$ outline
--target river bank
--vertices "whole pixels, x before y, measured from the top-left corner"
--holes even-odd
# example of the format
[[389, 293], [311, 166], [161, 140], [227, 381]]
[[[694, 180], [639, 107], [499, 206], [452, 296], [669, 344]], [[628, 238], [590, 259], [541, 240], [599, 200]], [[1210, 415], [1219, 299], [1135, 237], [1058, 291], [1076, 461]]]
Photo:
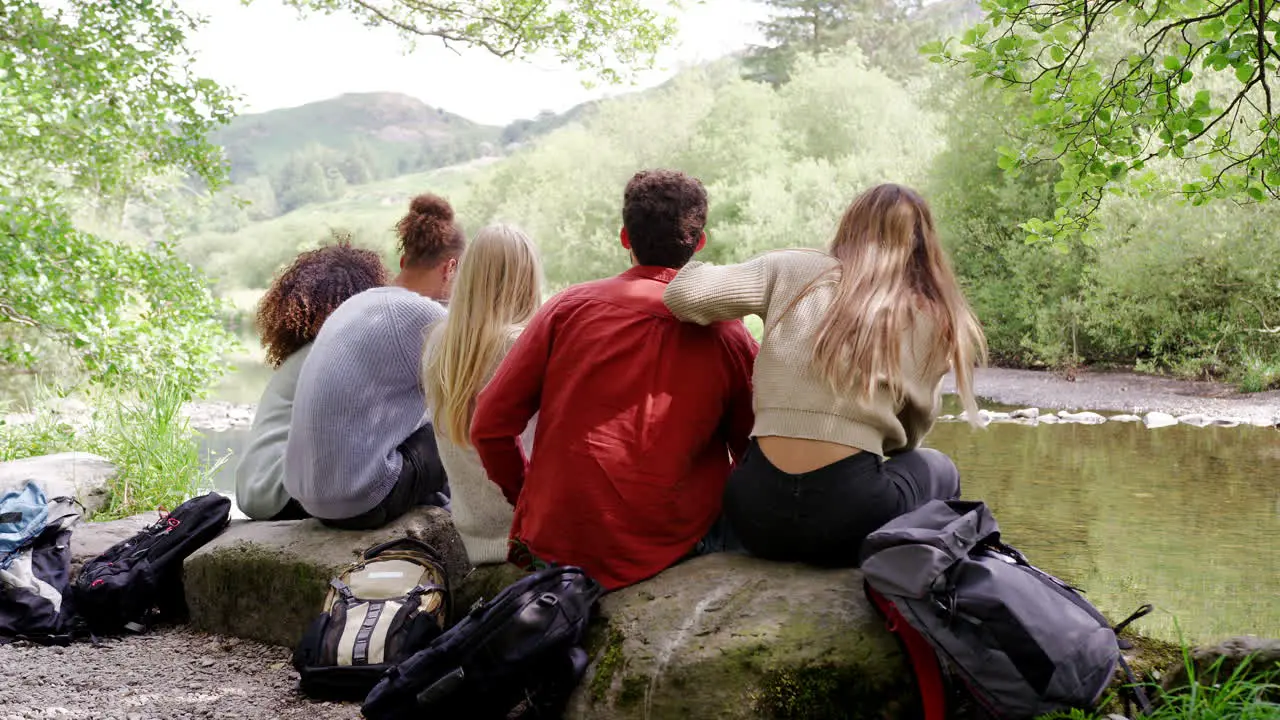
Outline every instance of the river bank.
[[[1280, 390], [1248, 394], [1238, 392], [1233, 386], [1220, 382], [1183, 380], [1169, 377], [1125, 372], [1102, 372], [1080, 371], [1072, 381], [1052, 372], [1001, 368], [979, 368], [974, 376], [977, 395], [988, 403], [1051, 410], [1078, 410], [1108, 411], [1141, 415], [1148, 412], [1160, 412], [1175, 416], [1202, 415], [1211, 418], [1233, 418], [1241, 424], [1280, 425]], [[254, 404], [212, 400], [187, 404], [184, 411], [194, 429], [218, 432], [252, 425], [255, 409]], [[58, 414], [61, 420], [76, 428], [91, 421], [91, 410], [82, 401], [70, 399], [62, 401]], [[25, 413], [13, 413], [1, 418], [8, 424], [21, 424], [35, 417]], [[944, 392], [954, 393], [954, 379], [949, 375], [944, 381]]]
[[[1139, 415], [1149, 412], [1161, 412], [1176, 416], [1196, 414], [1212, 417], [1232, 417], [1246, 423], [1280, 422], [1280, 390], [1249, 394], [1241, 393], [1229, 384], [1210, 381], [1195, 381], [1127, 372], [1078, 372], [1073, 381], [1051, 372], [1000, 368], [979, 368], [975, 376], [975, 391], [981, 397], [995, 403], [1058, 410], [1114, 411]], [[944, 392], [954, 392], [954, 379], [949, 375], [944, 381]]]
[[[1128, 372], [1079, 372], [1072, 381], [1052, 372], [1001, 368], [981, 368], [976, 371], [975, 386], [978, 396], [990, 403], [1013, 406], [1034, 407], [1046, 410], [1084, 410], [1120, 412], [1140, 415], [1149, 412], [1160, 412], [1175, 416], [1201, 415], [1213, 418], [1236, 418], [1241, 424], [1280, 424], [1280, 390], [1250, 394], [1240, 393], [1230, 384], [1208, 381], [1194, 381]], [[214, 401], [188, 405], [188, 414], [195, 428], [219, 431], [252, 424], [254, 405]], [[944, 392], [955, 392], [953, 375], [944, 379]]]

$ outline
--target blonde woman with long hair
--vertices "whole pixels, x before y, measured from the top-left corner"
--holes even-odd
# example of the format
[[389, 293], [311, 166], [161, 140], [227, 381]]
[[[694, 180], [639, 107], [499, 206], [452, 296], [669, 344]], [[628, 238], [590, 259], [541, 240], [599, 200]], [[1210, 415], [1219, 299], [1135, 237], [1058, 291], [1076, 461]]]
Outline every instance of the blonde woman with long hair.
[[527, 234], [506, 224], [482, 228], [467, 248], [452, 293], [448, 316], [429, 332], [423, 352], [422, 381], [440, 456], [451, 486], [451, 511], [472, 565], [505, 562], [513, 511], [498, 486], [490, 481], [468, 436], [475, 400], [541, 303], [542, 269], [536, 248]]
[[723, 512], [742, 545], [753, 554], [770, 559], [842, 566], [857, 565], [863, 539], [882, 524], [933, 499], [955, 499], [960, 493], [958, 469], [943, 452], [918, 447], [939, 413], [943, 375], [954, 370], [958, 392], [970, 419], [977, 420], [971, 368], [985, 359], [985, 337], [960, 289], [938, 237], [929, 208], [916, 191], [887, 183], [863, 193], [848, 207], [828, 251], [792, 250], [767, 253], [742, 264], [720, 267], [694, 262], [682, 269], [664, 293], [664, 303], [680, 319], [703, 324], [757, 314], [765, 321], [764, 334], [753, 377], [754, 424], [751, 447], [727, 484]]

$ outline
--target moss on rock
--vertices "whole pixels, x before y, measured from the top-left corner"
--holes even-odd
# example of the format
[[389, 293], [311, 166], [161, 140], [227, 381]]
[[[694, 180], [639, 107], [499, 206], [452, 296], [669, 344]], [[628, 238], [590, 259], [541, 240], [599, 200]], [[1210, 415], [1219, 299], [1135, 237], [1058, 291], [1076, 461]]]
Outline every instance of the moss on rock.
[[809, 718], [817, 720], [865, 717], [902, 718], [901, 709], [914, 690], [896, 644], [861, 592], [861, 575], [855, 570], [829, 570], [769, 562], [737, 555], [714, 555], [686, 562], [647, 582], [607, 595], [602, 604], [602, 627], [594, 628], [587, 643], [594, 661], [566, 716], [571, 720], [646, 718], [650, 720]]
[[184, 574], [184, 587], [192, 623], [198, 629], [239, 637], [246, 637], [274, 645], [291, 646], [296, 643], [307, 626], [319, 613], [321, 601], [328, 590], [330, 580], [343, 566], [322, 565], [286, 557], [261, 546], [242, 541], [209, 552], [201, 562], [188, 565]]
[[617, 629], [609, 629], [606, 641], [599, 657], [595, 664], [595, 668], [591, 678], [590, 689], [593, 699], [600, 701], [611, 688], [616, 673], [622, 668], [623, 662], [622, 646], [624, 639], [623, 635]]
[[339, 530], [326, 527], [314, 519], [276, 522], [234, 521], [222, 534], [193, 554], [184, 562], [184, 592], [190, 612], [190, 623], [200, 630], [289, 647], [295, 646], [305, 629], [320, 613], [330, 580], [372, 546], [399, 537], [418, 537], [440, 553], [452, 581], [460, 580], [466, 569], [465, 553], [448, 513], [438, 508], [418, 508], [382, 529], [364, 532]]
[[479, 566], [471, 570], [452, 586], [454, 621], [461, 619], [477, 603], [491, 600], [504, 589], [526, 575], [528, 572], [513, 564], [505, 563]]

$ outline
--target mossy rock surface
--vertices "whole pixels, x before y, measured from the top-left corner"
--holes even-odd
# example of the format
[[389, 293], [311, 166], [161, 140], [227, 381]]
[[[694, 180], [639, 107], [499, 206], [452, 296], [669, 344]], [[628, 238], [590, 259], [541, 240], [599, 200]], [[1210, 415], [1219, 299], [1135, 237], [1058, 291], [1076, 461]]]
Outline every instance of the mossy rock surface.
[[264, 522], [235, 520], [223, 533], [187, 559], [184, 568], [184, 590], [190, 613], [190, 623], [200, 630], [289, 647], [296, 645], [307, 625], [318, 615], [331, 579], [369, 547], [399, 537], [414, 537], [429, 543], [442, 554], [452, 584], [459, 582], [468, 570], [465, 551], [447, 512], [437, 508], [421, 508], [410, 512], [387, 527], [370, 531], [351, 531], [329, 528], [314, 520]]
[[916, 704], [913, 680], [896, 643], [863, 595], [861, 574], [855, 570], [824, 570], [798, 565], [773, 563], [740, 555], [719, 554], [688, 561], [647, 582], [610, 594], [602, 602], [601, 618], [588, 640], [593, 661], [571, 704], [568, 718], [575, 720], [646, 718], [653, 720], [691, 720], [697, 718], [803, 718], [811, 720], [912, 717]]

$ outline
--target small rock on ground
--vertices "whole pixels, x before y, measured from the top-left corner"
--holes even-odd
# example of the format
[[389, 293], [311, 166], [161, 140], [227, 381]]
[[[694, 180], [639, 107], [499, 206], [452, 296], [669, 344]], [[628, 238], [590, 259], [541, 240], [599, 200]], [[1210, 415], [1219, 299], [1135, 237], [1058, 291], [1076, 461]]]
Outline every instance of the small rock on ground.
[[265, 720], [359, 720], [359, 705], [312, 702], [296, 692], [297, 676], [291, 665], [289, 649], [173, 628], [142, 635], [106, 640], [100, 649], [85, 641], [64, 648], [39, 646], [21, 642], [0, 647], [0, 664], [5, 679], [0, 685], [0, 718], [59, 718], [63, 720], [200, 720], [208, 719]]

